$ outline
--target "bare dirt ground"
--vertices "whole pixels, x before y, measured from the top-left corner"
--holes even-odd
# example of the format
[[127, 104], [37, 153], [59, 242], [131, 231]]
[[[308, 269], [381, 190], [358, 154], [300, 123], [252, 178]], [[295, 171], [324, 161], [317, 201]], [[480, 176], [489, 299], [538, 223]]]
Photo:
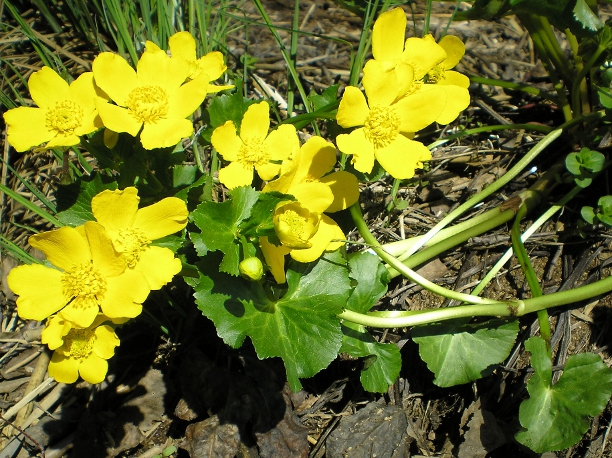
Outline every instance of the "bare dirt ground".
[[[534, 316], [522, 318], [520, 334], [510, 358], [489, 376], [471, 384], [449, 388], [437, 388], [406, 328], [375, 333], [378, 341], [397, 343], [405, 360], [400, 377], [384, 396], [363, 392], [358, 377], [362, 362], [341, 357], [314, 378], [304, 381], [304, 390], [293, 394], [286, 384], [281, 360], [258, 360], [249, 344], [238, 350], [230, 349], [217, 338], [213, 325], [199, 314], [187, 289], [177, 280], [168, 294], [182, 306], [186, 316], [166, 315], [179, 340], [162, 337], [152, 317], [121, 329], [121, 343], [106, 382], [94, 388], [84, 382], [71, 386], [52, 384], [41, 393], [29, 414], [19, 414], [28, 438], [5, 427], [1, 456], [33, 456], [43, 448], [47, 457], [153, 457], [175, 445], [174, 457], [232, 456], [229, 451], [238, 446], [240, 457], [401, 457], [406, 456], [480, 457], [537, 456], [512, 440], [519, 428], [517, 407], [526, 396], [525, 384], [531, 372], [521, 343], [539, 330]], [[535, 133], [510, 131], [454, 141], [436, 149], [428, 170], [398, 193], [409, 205], [403, 210], [386, 211], [392, 181], [385, 179], [363, 185], [361, 202], [370, 227], [382, 243], [426, 232], [444, 214], [499, 177], [540, 137]], [[526, 244], [546, 292], [581, 285], [610, 274], [609, 234], [599, 230], [581, 239], [574, 228], [581, 205], [591, 205], [607, 182], [601, 177], [595, 194], [585, 193]], [[346, 85], [351, 55], [358, 42], [362, 20], [329, 1], [301, 1], [300, 30], [310, 33], [300, 38], [298, 59], [300, 75], [308, 90], [319, 92], [332, 84]], [[549, 87], [526, 32], [512, 16], [501, 21], [451, 24], [449, 32], [465, 40], [467, 53], [458, 70], [471, 74]], [[21, 400], [44, 350], [39, 342], [41, 323], [20, 321], [15, 314], [14, 297], [3, 281], [2, 330], [0, 337], [0, 404], [4, 417], [15, 418], [10, 410]], [[275, 92], [286, 98], [286, 70], [277, 45], [266, 28], [255, 23], [259, 16], [249, 1], [230, 13], [255, 22], [238, 21], [227, 35], [228, 66], [238, 72], [246, 62], [253, 76], [247, 82], [254, 97]], [[556, 107], [545, 100], [487, 86], [472, 85], [472, 105], [455, 123], [423, 133], [425, 143], [462, 128], [489, 124], [536, 122], [553, 126], [561, 117]], [[610, 297], [552, 311], [556, 370], [562, 367], [568, 355], [586, 351], [598, 353], [610, 367]], [[509, 227], [473, 239], [425, 266], [421, 272], [430, 279], [467, 293], [509, 246]], [[4, 143], [4, 160], [52, 199], [59, 169], [51, 153], [17, 155]], [[393, 280], [380, 308], [415, 310], [449, 305], [409, 281]], [[611, 409], [609, 405], [576, 447], [546, 457], [610, 457], [609, 433]], [[28, 233], [14, 223], [45, 229], [46, 224], [4, 195], [1, 234], [24, 247]], [[533, 183], [556, 159], [574, 147], [559, 142], [529, 171], [514, 181], [486, 206], [494, 206]], [[528, 293], [520, 268], [511, 263], [485, 293], [498, 298], [522, 297]], [[269, 1], [264, 4], [275, 26], [290, 28], [293, 2]], [[88, 62], [94, 55], [68, 39], [40, 28], [41, 34], [62, 49]], [[438, 36], [449, 22], [450, 10], [443, 4], [436, 4], [430, 28]], [[2, 183], [36, 200], [8, 168], [2, 167]], [[147, 305], [151, 316], [164, 317], [165, 297], [154, 294]], [[7, 56], [13, 64], [36, 69], [39, 64], [25, 54]], [[42, 25], [38, 11], [24, 12], [26, 20]], [[3, 280], [14, 262], [2, 254]], [[4, 43], [20, 38], [15, 31], [5, 35]], [[417, 8], [414, 16], [418, 25], [424, 13]]]

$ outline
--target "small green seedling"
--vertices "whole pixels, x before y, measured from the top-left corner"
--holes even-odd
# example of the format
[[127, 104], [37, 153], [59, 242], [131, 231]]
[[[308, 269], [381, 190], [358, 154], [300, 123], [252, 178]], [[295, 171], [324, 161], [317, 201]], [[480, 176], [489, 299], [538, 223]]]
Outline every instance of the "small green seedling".
[[596, 224], [600, 223], [611, 229], [612, 227], [612, 196], [609, 195], [603, 196], [598, 200], [598, 204], [596, 209], [587, 205], [581, 209], [581, 214], [585, 221], [586, 221], [590, 224]]
[[567, 157], [565, 163], [567, 170], [574, 176], [574, 180], [577, 186], [583, 188], [590, 185], [595, 174], [603, 169], [605, 158], [603, 154], [585, 147], [578, 153], [570, 153]]

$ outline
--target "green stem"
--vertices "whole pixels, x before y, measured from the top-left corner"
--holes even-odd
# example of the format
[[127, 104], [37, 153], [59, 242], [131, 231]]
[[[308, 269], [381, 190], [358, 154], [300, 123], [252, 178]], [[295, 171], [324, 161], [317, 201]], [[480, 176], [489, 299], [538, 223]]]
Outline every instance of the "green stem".
[[361, 235], [375, 253], [384, 261], [407, 278], [434, 293], [444, 297], [462, 302], [477, 304], [494, 304], [498, 303], [497, 301], [461, 293], [450, 290], [440, 286], [424, 278], [409, 268], [402, 264], [399, 260], [385, 252], [384, 250], [369, 230], [361, 212], [359, 202], [358, 202], [349, 207], [351, 215], [358, 230]]
[[595, 52], [587, 62], [581, 69], [573, 83], [571, 96], [572, 98], [572, 106], [575, 112], [581, 108], [581, 94], [588, 99], [587, 87], [581, 88], [583, 81], [590, 70], [595, 64], [603, 52], [606, 52], [606, 47], [599, 44]]
[[552, 102], [558, 104], [558, 98], [553, 94], [548, 92], [526, 84], [516, 83], [505, 81], [482, 77], [474, 75], [469, 75], [470, 81], [478, 84], [482, 84], [505, 88], [508, 89], [520, 91], [538, 96], [539, 96]]
[[[518, 211], [511, 231], [512, 246], [532, 293], [532, 297], [541, 297], [543, 294], [536, 274], [531, 263], [523, 242], [521, 238], [521, 230], [520, 223], [522, 219], [526, 214], [528, 210], [525, 206], [521, 206]], [[540, 309], [537, 313], [541, 336], [546, 343], [547, 352], [550, 359], [552, 357], [551, 346], [550, 342], [551, 338], [551, 334], [548, 311]]]
[[394, 179], [390, 195], [391, 196], [391, 200], [388, 205], [387, 208], [387, 212], [389, 212], [395, 207], [396, 201], [396, 197], [401, 181], [400, 179]]
[[535, 297], [523, 300], [519, 300], [475, 306], [469, 305], [414, 312], [393, 311], [387, 312], [374, 312], [370, 314], [362, 314], [347, 310], [337, 316], [342, 319], [366, 326], [380, 328], [399, 328], [434, 323], [459, 318], [469, 318], [482, 316], [499, 317], [519, 317], [527, 314], [554, 307], [572, 304], [587, 300], [598, 296], [608, 294], [612, 289], [612, 275], [599, 281], [570, 290], [553, 293], [539, 297]]

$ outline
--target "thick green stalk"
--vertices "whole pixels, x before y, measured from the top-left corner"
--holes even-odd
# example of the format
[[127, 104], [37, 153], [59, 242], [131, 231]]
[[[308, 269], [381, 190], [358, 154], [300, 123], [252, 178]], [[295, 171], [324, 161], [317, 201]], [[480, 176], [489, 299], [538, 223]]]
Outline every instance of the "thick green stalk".
[[[526, 214], [528, 210], [526, 206], [521, 206], [518, 211], [511, 231], [511, 237], [513, 249], [517, 257], [532, 293], [532, 297], [541, 297], [543, 294], [536, 274], [530, 261], [529, 256], [521, 239], [521, 230], [520, 223], [522, 219]], [[550, 339], [551, 341], [551, 334], [548, 311], [540, 309], [537, 313], [540, 329], [541, 336], [545, 342], [549, 358], [552, 358]]]
[[461, 293], [450, 290], [440, 286], [424, 278], [404, 265], [396, 258], [386, 253], [382, 247], [371, 233], [365, 222], [358, 201], [349, 208], [355, 224], [359, 232], [366, 242], [379, 257], [393, 268], [412, 281], [420, 285], [434, 293], [444, 297], [462, 302], [478, 304], [490, 304], [497, 303], [497, 301]]
[[606, 52], [606, 47], [601, 44], [599, 44], [595, 52], [587, 62], [581, 69], [573, 83], [571, 96], [572, 98], [572, 107], [575, 113], [579, 113], [581, 109], [581, 95], [588, 100], [588, 95], [586, 87], [582, 88], [584, 80], [591, 69], [600, 57], [603, 52]]

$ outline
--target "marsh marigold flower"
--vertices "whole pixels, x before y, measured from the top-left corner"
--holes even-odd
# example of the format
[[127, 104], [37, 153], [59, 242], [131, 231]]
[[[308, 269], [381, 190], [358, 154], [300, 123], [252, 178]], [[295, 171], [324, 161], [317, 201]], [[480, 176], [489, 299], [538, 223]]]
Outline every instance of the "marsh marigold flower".
[[233, 121], [228, 121], [214, 130], [211, 139], [213, 146], [225, 160], [231, 163], [219, 171], [219, 181], [231, 189], [240, 186], [248, 186], [253, 182], [253, 168], [263, 180], [270, 180], [278, 174], [281, 167], [280, 162], [290, 156], [300, 146], [294, 125], [288, 124], [281, 125], [275, 130], [268, 134], [270, 123], [268, 103], [264, 101], [249, 106], [241, 122], [239, 136]]
[[392, 75], [388, 73], [380, 78], [363, 83], [368, 98], [356, 87], [348, 86], [343, 95], [336, 118], [339, 125], [346, 128], [359, 127], [348, 134], [340, 134], [336, 139], [339, 150], [346, 154], [353, 154], [352, 162], [356, 170], [366, 173], [372, 172], [375, 157], [385, 170], [395, 178], [401, 179], [414, 177], [415, 169], [422, 167], [422, 162], [431, 159], [431, 152], [420, 142], [412, 140], [413, 134], [434, 122], [446, 105], [446, 93], [442, 91], [419, 91], [397, 100], [397, 87], [391, 84]]
[[[288, 254], [299, 262], [311, 262], [317, 259], [326, 251], [332, 251], [340, 247], [345, 237], [339, 226], [323, 212], [331, 213], [345, 209], [357, 201], [359, 196], [358, 181], [354, 175], [344, 171], [330, 173], [336, 163], [336, 147], [317, 135], [309, 139], [293, 157], [283, 162], [279, 178], [268, 183], [264, 188], [264, 192], [275, 191], [293, 195], [298, 202], [290, 202], [276, 208], [274, 219], [276, 233], [282, 246], [275, 246], [264, 237], [260, 238], [260, 245], [267, 263], [276, 281], [280, 283], [285, 282], [284, 267], [284, 255]], [[291, 206], [299, 205], [303, 210], [299, 211]], [[284, 211], [279, 215], [279, 208]]]
[[59, 382], [64, 383], [74, 383], [80, 375], [83, 380], [93, 384], [101, 383], [105, 379], [108, 369], [107, 360], [111, 358], [120, 342], [111, 326], [102, 324], [105, 321], [109, 321], [105, 315], [99, 315], [90, 326], [83, 328], [76, 327], [67, 322], [68, 330], [58, 339], [52, 341], [57, 345], [49, 345], [51, 349], [55, 350], [48, 367], [49, 375]]
[[93, 62], [93, 72], [96, 84], [105, 91], [116, 104], [104, 103], [95, 103], [105, 126], [115, 132], [126, 132], [135, 137], [140, 133], [140, 139], [144, 149], [151, 149], [175, 146], [181, 139], [193, 134], [193, 124], [188, 118], [201, 104], [206, 96], [209, 78], [207, 74], [201, 74], [195, 79], [184, 84], [190, 72], [190, 65], [184, 59], [172, 59], [164, 52], [152, 52], [146, 51], [138, 62], [136, 71], [119, 55], [108, 52], [100, 53]]
[[369, 84], [384, 75], [388, 83], [398, 88], [398, 98], [419, 91], [444, 91], [447, 95], [445, 105], [435, 121], [441, 124], [447, 124], [455, 119], [469, 104], [469, 80], [466, 76], [451, 70], [459, 63], [465, 52], [465, 46], [459, 38], [448, 35], [442, 38], [438, 44], [430, 33], [422, 38], [414, 37], [404, 40], [406, 29], [406, 16], [402, 8], [396, 8], [380, 15], [373, 27], [372, 40], [372, 52], [374, 59], [367, 62], [364, 68], [363, 85]]
[[7, 278], [9, 288], [18, 296], [17, 303], [18, 314], [22, 319], [42, 320], [59, 311], [65, 319], [80, 327], [87, 327], [91, 325], [100, 311], [110, 318], [126, 317], [131, 318], [138, 316], [142, 310], [142, 304], [150, 292], [146, 278], [139, 272], [127, 269], [124, 257], [114, 249], [111, 241], [100, 224], [93, 222], [88, 222], [78, 228], [67, 227], [31, 236], [28, 243], [43, 252], [54, 268], [38, 264], [18, 266], [10, 271]]
[[[210, 52], [197, 59], [196, 48], [196, 42], [193, 36], [186, 31], [176, 33], [169, 38], [168, 42], [171, 58], [176, 58], [185, 60], [189, 65], [188, 81], [196, 79], [203, 73], [208, 76], [208, 82], [211, 82], [221, 77], [227, 68], [224, 62], [223, 55], [217, 51]], [[208, 84], [207, 93], [212, 93], [227, 89], [231, 89], [235, 85], [229, 85], [219, 86]], [[164, 52], [158, 46], [147, 40], [146, 45], [147, 52]]]
[[20, 107], [9, 110], [3, 115], [8, 128], [8, 141], [17, 151], [21, 152], [45, 142], [47, 148], [77, 145], [80, 141], [80, 136], [88, 134], [103, 126], [97, 112], [94, 100], [106, 101], [106, 96], [93, 82], [93, 73], [89, 72], [82, 74], [74, 81], [70, 85], [53, 70], [47, 66], [42, 69], [32, 74], [28, 81], [29, 88], [32, 99], [38, 107]]
[[169, 248], [151, 245], [152, 241], [175, 233], [182, 230], [187, 224], [188, 211], [185, 202], [175, 197], [167, 197], [154, 204], [138, 209], [140, 199], [136, 188], [129, 187], [122, 190], [106, 190], [95, 196], [92, 200], [92, 212], [97, 221], [104, 227], [116, 250], [125, 256], [128, 268], [142, 273], [147, 280], [151, 290], [157, 290], [169, 282], [182, 268], [181, 262]]

